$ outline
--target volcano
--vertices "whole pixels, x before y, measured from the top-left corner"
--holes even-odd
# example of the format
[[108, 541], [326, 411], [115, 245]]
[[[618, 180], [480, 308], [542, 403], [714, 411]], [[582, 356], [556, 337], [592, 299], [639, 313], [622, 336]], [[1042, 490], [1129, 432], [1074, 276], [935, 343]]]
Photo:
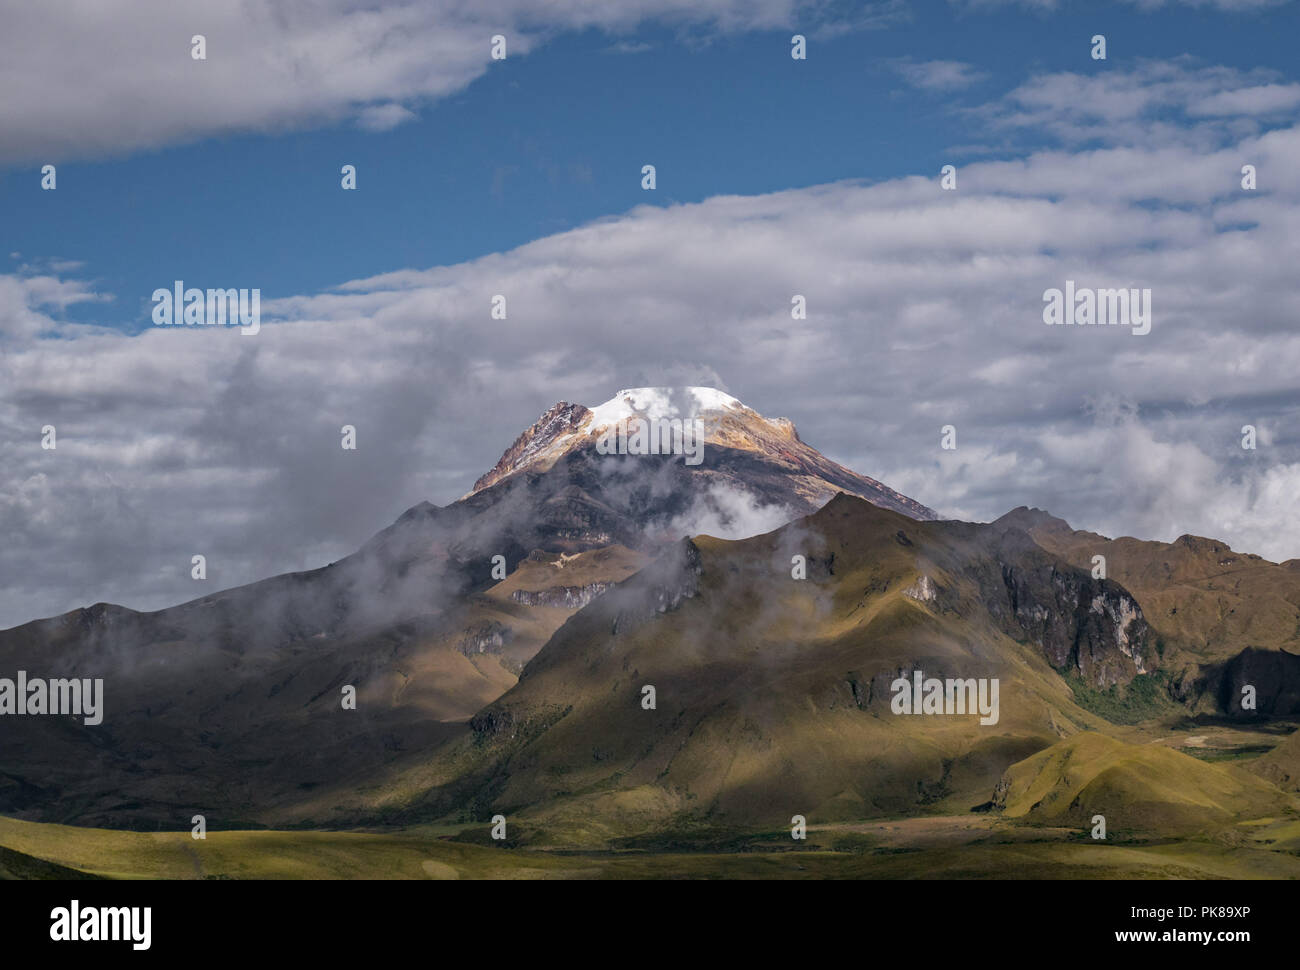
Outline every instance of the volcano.
[[[594, 408], [559, 401], [519, 436], [467, 495], [446, 506], [418, 503], [350, 556], [316, 570], [281, 575], [147, 614], [105, 602], [0, 632], [0, 671], [26, 670], [34, 677], [102, 678], [105, 685], [105, 721], [92, 732], [57, 717], [8, 718], [0, 742], [0, 813], [41, 820], [146, 827], [185, 818], [196, 803], [230, 824], [292, 813], [303, 798], [348, 787], [352, 779], [438, 745], [514, 684], [525, 664], [569, 617], [686, 536], [703, 532], [732, 539], [765, 532], [814, 511], [841, 491], [916, 519], [937, 519], [932, 509], [827, 459], [801, 439], [789, 419], [767, 419], [720, 390], [692, 387], [628, 389]], [[703, 430], [698, 464], [679, 454], [600, 454], [601, 432], [636, 419], [697, 422]], [[344, 688], [356, 689], [356, 710], [341, 709]]]

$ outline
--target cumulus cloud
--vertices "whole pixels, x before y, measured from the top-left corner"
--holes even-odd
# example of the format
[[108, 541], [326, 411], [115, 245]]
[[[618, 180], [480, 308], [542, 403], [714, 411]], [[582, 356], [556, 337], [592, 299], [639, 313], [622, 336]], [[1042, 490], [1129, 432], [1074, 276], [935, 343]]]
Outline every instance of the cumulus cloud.
[[[817, 0], [621, 0], [617, 3], [553, 0], [540, 5], [529, 0], [407, 0], [367, 3], [350, 0], [246, 0], [240, 3], [212, 3], [205, 0], [136, 0], [128, 17], [113, 5], [90, 3], [35, 4], [22, 0], [0, 0], [0, 86], [7, 94], [0, 102], [0, 164], [119, 154], [233, 132], [261, 132], [330, 124], [350, 119], [371, 130], [385, 130], [408, 119], [421, 103], [454, 95], [491, 68], [491, 37], [506, 36], [508, 58], [525, 56], [556, 33], [594, 28], [621, 35], [646, 22], [717, 32], [772, 29], [799, 22], [834, 31], [871, 24], [878, 8], [895, 8], [901, 0], [860, 5], [852, 22]], [[206, 59], [192, 59], [193, 36], [204, 36]]]
[[984, 9], [986, 10], [1009, 6], [1016, 6], [1031, 10], [1044, 11], [1054, 11], [1061, 7], [1063, 0], [948, 0], [954, 7], [978, 10]]
[[1199, 8], [1211, 8], [1226, 12], [1253, 12], [1284, 5], [1293, 0], [1128, 0], [1140, 8], [1149, 10], [1172, 6], [1184, 5]]
[[[1187, 119], [1185, 136], [1077, 147], [1065, 131], [1057, 147], [961, 167], [958, 192], [941, 191], [934, 176], [833, 184], [663, 208], [647, 206], [456, 266], [401, 270], [266, 304], [257, 337], [229, 328], [152, 328], [133, 336], [62, 321], [60, 305], [106, 296], [75, 273], [0, 276], [0, 444], [7, 459], [0, 467], [0, 624], [106, 599], [143, 609], [343, 556], [421, 499], [443, 504], [464, 494], [520, 432], [557, 399], [597, 405], [623, 386], [716, 385], [768, 416], [793, 418], [806, 442], [950, 516], [988, 520], [1022, 503], [1047, 508], [1081, 528], [1167, 540], [1194, 531], [1278, 560], [1299, 556], [1300, 416], [1300, 297], [1293, 267], [1300, 263], [1300, 125], [1251, 120], [1234, 138], [1218, 118]], [[1082, 286], [1151, 288], [1155, 319], [1146, 337], [1117, 328], [1044, 326], [1042, 293], [1070, 278]], [[1215, 70], [1222, 84], [1204, 89], [1205, 69], [1183, 64], [1181, 78], [1142, 67], [1110, 78], [1112, 116], [1131, 120], [1151, 85], [1222, 93], [1257, 83], [1239, 72]], [[764, 529], [763, 511], [738, 504], [724, 512], [741, 531]], [[207, 555], [210, 581], [200, 590], [189, 577], [190, 556]], [[1261, 172], [1258, 192], [1241, 191], [1239, 168], [1249, 162]], [[1255, 452], [1239, 446], [1244, 423], [1264, 429]], [[358, 451], [339, 448], [341, 425], [357, 427]], [[490, 319], [490, 299], [507, 295], [508, 320]], [[41, 427], [58, 427], [58, 450], [40, 449]], [[807, 297], [808, 319], [790, 319], [791, 295]], [[941, 427], [957, 427], [958, 450], [940, 449]]]
[[636, 54], [648, 52], [654, 49], [654, 45], [647, 42], [631, 41], [623, 40], [625, 41], [619, 41], [605, 48], [605, 53], [622, 54]]
[[407, 122], [415, 120], [418, 116], [412, 111], [396, 103], [368, 106], [360, 111], [357, 122], [361, 128], [371, 131], [387, 131]]
[[1025, 129], [1037, 135], [1045, 131], [1073, 148], [1090, 143], [1109, 145], [1127, 144], [1147, 146], [1178, 144], [1204, 151], [1223, 144], [1240, 142], [1243, 137], [1294, 117], [1300, 84], [1284, 83], [1277, 72], [1262, 68], [1246, 71], [1231, 67], [1200, 65], [1187, 55], [1169, 60], [1140, 60], [1132, 70], [1085, 74], [1065, 72], [1042, 74], [1029, 79], [998, 102], [972, 110], [974, 114], [1002, 131]]
[[55, 260], [54, 266], [25, 264], [14, 274], [0, 275], [0, 349], [6, 346], [6, 340], [43, 334], [60, 334], [65, 326], [50, 313], [59, 314], [74, 304], [104, 302], [112, 298], [110, 294], [96, 292], [91, 284], [83, 280], [63, 278], [56, 274], [79, 268], [77, 263]]
[[[1126, 0], [1140, 9], [1149, 11], [1167, 7], [1189, 6], [1196, 8], [1209, 8], [1230, 13], [1246, 13], [1259, 11], [1288, 4], [1293, 0]], [[995, 9], [1000, 7], [1013, 6], [1045, 12], [1068, 8], [1068, 0], [948, 0], [953, 6], [977, 9]]]
[[893, 67], [909, 84], [922, 90], [938, 92], [952, 91], [966, 88], [984, 79], [988, 74], [967, 63], [948, 60], [937, 60], [918, 62], [904, 58], [894, 62]]

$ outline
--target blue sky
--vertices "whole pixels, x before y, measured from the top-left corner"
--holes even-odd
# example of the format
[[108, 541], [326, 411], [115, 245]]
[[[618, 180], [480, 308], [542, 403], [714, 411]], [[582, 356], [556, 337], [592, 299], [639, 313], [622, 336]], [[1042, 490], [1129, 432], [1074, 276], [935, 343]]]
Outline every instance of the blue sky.
[[[149, 293], [177, 278], [199, 285], [259, 285], [266, 298], [313, 292], [390, 270], [447, 265], [502, 250], [641, 205], [699, 201], [717, 194], [753, 194], [848, 179], [876, 180], [936, 172], [942, 164], [978, 157], [1013, 157], [1044, 143], [1039, 133], [988, 138], [981, 121], [963, 111], [1041, 71], [1107, 72], [1141, 59], [1189, 56], [1204, 64], [1292, 70], [1300, 11], [1294, 4], [1255, 13], [1170, 4], [1148, 11], [1128, 3], [1064, 4], [1051, 11], [1006, 4], [971, 8], [944, 2], [917, 2], [887, 26], [818, 38], [811, 14], [809, 58], [799, 63], [789, 58], [789, 28], [729, 34], [708, 26], [670, 28], [652, 24], [617, 36], [595, 29], [560, 34], [527, 54], [510, 55], [449, 99], [414, 101], [416, 119], [384, 133], [362, 130], [351, 120], [294, 131], [205, 137], [195, 143], [106, 158], [54, 152], [0, 169], [0, 245], [12, 270], [58, 258], [84, 263], [77, 273], [113, 302], [72, 304], [64, 318], [134, 330], [149, 326]], [[925, 90], [906, 81], [899, 64], [954, 61], [972, 65], [976, 82], [956, 89]], [[60, 166], [57, 192], [39, 190], [39, 166], [46, 159]], [[359, 167], [359, 191], [341, 192], [339, 167], [346, 162]], [[1108, 61], [1092, 61], [1088, 39], [1096, 32], [1108, 36]], [[657, 165], [658, 191], [640, 190], [640, 167]]]
[[[716, 386], [768, 417], [788, 416], [813, 447], [953, 518], [988, 521], [1021, 504], [1045, 508], [1082, 529], [1168, 541], [1191, 532], [1279, 561], [1300, 557], [1300, 281], [1300, 69], [1294, 53], [1300, 3], [1262, 0], [1096, 4], [1058, 0], [830, 4], [812, 0], [549, 0], [374, 0], [248, 0], [240, 5], [174, 0], [64, 6], [0, 0], [0, 613], [0, 627], [103, 600], [149, 610], [192, 598], [191, 555], [206, 554], [211, 589], [338, 560], [419, 501], [454, 502], [542, 412], [561, 399], [596, 406], [623, 388], [656, 385]], [[260, 288], [262, 329], [152, 327], [150, 294], [180, 278], [195, 287]], [[1151, 329], [1044, 327], [1042, 294], [1066, 283], [1151, 290]], [[734, 496], [736, 536], [773, 516]], [[490, 36], [509, 37], [507, 61], [489, 62]], [[508, 293], [509, 319], [489, 319], [489, 299]], [[808, 60], [790, 60], [791, 34], [808, 35]], [[58, 164], [58, 189], [41, 191], [39, 168]], [[340, 190], [342, 164], [358, 166], [358, 191]], [[358, 450], [339, 449], [340, 425], [357, 427]], [[208, 37], [208, 60], [189, 58], [192, 34]], [[958, 165], [958, 189], [941, 189], [938, 170]], [[1107, 36], [1107, 61], [1089, 58], [1094, 33]], [[657, 190], [639, 188], [645, 163], [657, 166]], [[940, 449], [940, 428], [957, 428], [959, 448]], [[44, 426], [58, 427], [58, 450], [39, 447]], [[807, 297], [807, 320], [790, 316], [792, 294]], [[1240, 447], [1245, 424], [1257, 428], [1258, 448]], [[1242, 166], [1257, 167], [1258, 187], [1242, 188]]]

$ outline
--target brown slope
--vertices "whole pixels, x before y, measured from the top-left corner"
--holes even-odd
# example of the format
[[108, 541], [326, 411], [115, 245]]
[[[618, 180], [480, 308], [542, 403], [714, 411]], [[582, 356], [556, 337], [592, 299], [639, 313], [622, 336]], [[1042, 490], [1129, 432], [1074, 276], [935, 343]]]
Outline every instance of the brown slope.
[[[790, 508], [793, 516], [814, 512], [841, 490], [916, 519], [939, 519], [935, 511], [875, 480], [836, 464], [802, 441], [792, 421], [786, 418], [768, 419], [737, 401], [733, 405], [676, 413], [679, 418], [699, 418], [706, 430], [703, 466], [692, 470], [696, 492], [721, 487], [755, 495], [762, 503]], [[600, 422], [598, 412], [605, 412], [608, 403], [595, 411], [582, 405], [560, 402], [550, 408], [505, 451], [493, 469], [476, 481], [473, 495], [521, 474], [544, 474], [575, 452], [594, 453], [600, 433], [610, 426]], [[604, 456], [608, 467], [617, 462], [617, 456]], [[722, 456], [710, 461], [710, 452]], [[689, 407], [689, 396], [680, 405]]]
[[[1128, 594], [1056, 561], [1021, 533], [958, 522], [917, 522], [843, 494], [818, 513], [772, 533], [735, 543], [703, 538], [687, 543], [571, 618], [531, 662], [515, 688], [472, 719], [473, 736], [445, 747], [429, 766], [392, 787], [381, 804], [409, 819], [450, 813], [475, 818], [499, 811], [528, 820], [558, 842], [599, 841], [672, 826], [784, 824], [794, 812], [823, 820], [970, 808], [985, 800], [1008, 765], [1070, 733], [1105, 724], [1076, 707], [1049, 656], [1103, 680], [1133, 670], [1146, 649], [1139, 615], [1117, 630], [1107, 611]], [[889, 704], [892, 680], [917, 668], [934, 677], [997, 677], [1002, 685], [999, 723], [980, 726], [977, 716], [925, 717], [893, 715]], [[791, 578], [791, 555], [808, 556], [808, 579]], [[640, 707], [645, 684], [656, 687], [657, 709]], [[1064, 598], [1074, 605], [1055, 613]]]
[[1217, 540], [1185, 535], [1168, 544], [1125, 537], [1114, 539], [1070, 528], [1068, 524], [1037, 510], [1019, 508], [993, 523], [1026, 530], [1041, 546], [1081, 568], [1091, 569], [1094, 555], [1105, 556], [1108, 575], [1135, 593], [1163, 651], [1158, 664], [1174, 674], [1182, 698], [1200, 710], [1254, 716], [1241, 710], [1241, 687], [1248, 684], [1257, 688], [1257, 714], [1285, 716], [1300, 713], [1300, 570], [1295, 559], [1279, 565], [1252, 554], [1239, 553]]
[[[33, 677], [76, 675], [105, 679], [104, 724], [90, 727], [73, 718], [8, 717], [0, 741], [0, 800], [6, 814], [29, 819], [127, 827], [174, 828], [201, 809], [213, 828], [297, 818], [290, 807], [351, 789], [378, 768], [430, 748], [458, 732], [460, 723], [514, 685], [519, 668], [583, 602], [564, 602], [565, 592], [598, 590], [635, 572], [645, 558], [618, 546], [576, 556], [558, 568], [555, 556], [535, 555], [505, 580], [440, 612], [354, 633], [297, 638], [276, 649], [242, 649], [238, 641], [187, 636], [184, 623], [104, 605], [43, 626], [9, 632], [27, 641], [0, 643], [0, 667], [10, 675], [23, 668]], [[356, 687], [356, 710], [342, 710], [342, 686]], [[521, 602], [512, 594], [527, 591], [541, 602]]]
[[[624, 578], [666, 542], [704, 526], [752, 533], [755, 517], [771, 526], [815, 509], [840, 486], [922, 516], [934, 513], [821, 457], [801, 442], [789, 422], [770, 422], [746, 408], [714, 416], [703, 465], [687, 467], [679, 456], [602, 456], [589, 445], [549, 451], [545, 461], [533, 461], [532, 444], [551, 446], [587, 411], [563, 408], [530, 429], [508, 462], [512, 471], [448, 507], [416, 505], [354, 554], [321, 569], [278, 576], [148, 614], [104, 604], [0, 632], [0, 672], [26, 670], [34, 677], [76, 676], [105, 680], [107, 712], [100, 728], [27, 718], [0, 736], [0, 811], [33, 818], [115, 825], [170, 823], [198, 802], [230, 824], [285, 811], [310, 793], [342, 790], [365, 771], [392, 763], [449, 735], [448, 722], [463, 719], [511, 686], [515, 673], [568, 615], [609, 584]], [[557, 558], [593, 554], [590, 577], [528, 587], [530, 572]], [[492, 562], [499, 555], [512, 572], [509, 601], [493, 596]], [[356, 686], [359, 706], [341, 721], [340, 690]]]
[[1273, 786], [1235, 765], [1206, 763], [1159, 744], [1131, 744], [1096, 733], [1085, 732], [1061, 741], [1009, 768], [999, 785], [995, 802], [1005, 816], [1040, 825], [1066, 825], [1090, 832], [1098, 815], [1105, 819], [1107, 840], [1211, 831], [1232, 822], [1276, 816], [1294, 812], [1297, 803]]
[[1285, 791], [1292, 792], [1300, 792], [1300, 732], [1293, 732], [1271, 751], [1249, 763], [1249, 770]]

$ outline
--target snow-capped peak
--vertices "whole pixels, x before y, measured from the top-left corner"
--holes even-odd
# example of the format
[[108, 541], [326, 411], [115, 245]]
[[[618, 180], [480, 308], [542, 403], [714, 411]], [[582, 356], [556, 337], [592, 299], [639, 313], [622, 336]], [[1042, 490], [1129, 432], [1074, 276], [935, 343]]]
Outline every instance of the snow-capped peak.
[[791, 446], [803, 447], [792, 422], [784, 418], [768, 419], [752, 410], [736, 398], [715, 388], [700, 386], [626, 388], [593, 409], [561, 401], [547, 411], [507, 449], [494, 468], [475, 482], [475, 493], [525, 469], [544, 472], [570, 451], [588, 446], [599, 449], [602, 437], [615, 427], [630, 430], [627, 424], [634, 419], [651, 422], [689, 422], [703, 445], [757, 453], [786, 452]]
[[677, 417], [693, 417], [707, 411], [720, 411], [746, 408], [739, 400], [715, 388], [699, 386], [681, 387], [645, 387], [620, 390], [613, 398], [591, 409], [592, 418], [587, 428], [594, 430], [637, 416], [652, 420]]
[[[594, 408], [562, 401], [552, 406], [505, 451], [495, 466], [475, 483], [472, 496], [522, 472], [544, 476], [568, 456], [585, 451], [565, 474], [576, 475], [577, 492], [590, 487], [599, 492], [599, 474], [593, 466], [611, 452], [601, 443], [613, 428], [644, 437], [649, 450], [627, 449], [617, 451], [618, 470], [624, 474], [661, 467], [658, 463], [629, 460], [624, 455], [657, 455], [668, 461], [681, 461], [702, 489], [711, 487], [710, 482], [748, 483], [746, 489], [763, 491], [778, 481], [802, 502], [818, 508], [838, 492], [845, 491], [916, 518], [937, 518], [935, 512], [867, 477], [833, 463], [801, 440], [792, 422], [786, 418], [766, 418], [727, 393], [708, 386], [627, 388]], [[624, 424], [634, 418], [649, 422], [677, 423], [676, 437], [662, 426], [652, 436], [661, 446], [664, 440], [681, 442], [682, 456], [650, 445], [651, 434], [640, 423], [634, 432]], [[687, 452], [686, 427], [689, 422], [695, 444], [724, 450], [728, 458], [721, 462], [702, 462], [704, 447]]]

